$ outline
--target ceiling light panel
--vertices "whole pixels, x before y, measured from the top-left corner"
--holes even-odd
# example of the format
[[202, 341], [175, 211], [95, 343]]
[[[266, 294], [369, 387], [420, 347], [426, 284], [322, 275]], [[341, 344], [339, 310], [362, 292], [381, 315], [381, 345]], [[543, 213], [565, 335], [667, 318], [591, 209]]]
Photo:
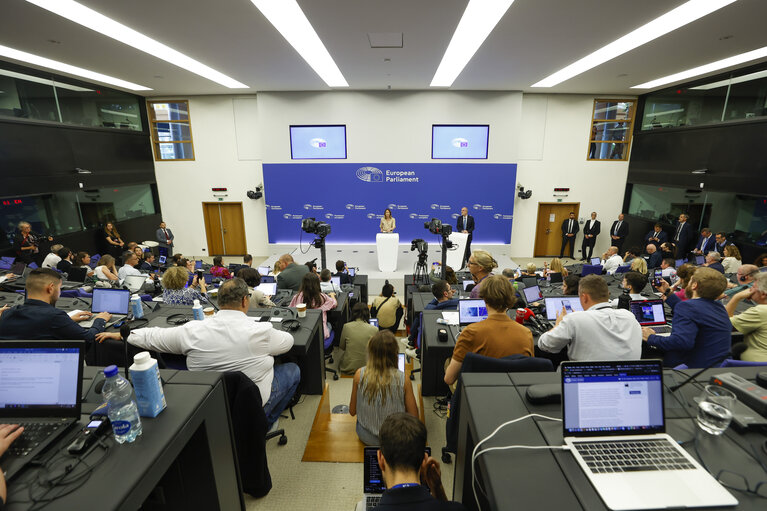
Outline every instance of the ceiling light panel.
[[689, 0], [689, 1], [590, 54], [532, 85], [532, 87], [552, 87], [572, 78], [677, 29], [735, 2], [736, 0]]
[[432, 87], [450, 87], [510, 7], [514, 0], [470, 0], [443, 57], [430, 85]]
[[767, 77], [767, 70], [765, 70], [736, 77], [693, 87], [689, 88], [692, 90], [709, 90], [730, 85], [752, 81], [758, 79]]
[[298, 4], [295, 0], [251, 0], [252, 2], [278, 31], [329, 87], [348, 87], [348, 83]]
[[678, 82], [697, 76], [709, 73], [758, 59], [767, 57], [767, 46], [761, 48], [703, 65], [641, 84], [632, 87], [632, 89], [648, 89], [658, 87], [666, 84]]
[[147, 87], [106, 75], [39, 56], [4, 46], [0, 45], [0, 56], [54, 70], [100, 82], [135, 91], [147, 91], [152, 89]]
[[72, 0], [26, 0], [26, 1], [95, 31], [205, 78], [229, 88], [249, 88], [248, 86], [209, 67], [171, 48], [95, 11]]

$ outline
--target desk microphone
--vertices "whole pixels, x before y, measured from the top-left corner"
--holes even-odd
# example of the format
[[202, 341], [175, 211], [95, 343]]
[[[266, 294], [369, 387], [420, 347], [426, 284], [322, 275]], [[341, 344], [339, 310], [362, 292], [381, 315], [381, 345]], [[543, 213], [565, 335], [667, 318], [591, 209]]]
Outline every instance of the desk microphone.
[[127, 340], [131, 332], [131, 327], [126, 323], [120, 327], [120, 335], [123, 341], [124, 345], [124, 354], [125, 372], [125, 376], [128, 381], [131, 381], [129, 374], [128, 348], [128, 342]]

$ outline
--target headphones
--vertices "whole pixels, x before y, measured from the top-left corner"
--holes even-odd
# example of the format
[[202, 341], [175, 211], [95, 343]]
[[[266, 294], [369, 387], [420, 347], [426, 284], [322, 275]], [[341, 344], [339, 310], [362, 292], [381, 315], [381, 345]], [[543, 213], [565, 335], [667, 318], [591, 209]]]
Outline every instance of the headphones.
[[186, 314], [182, 313], [177, 313], [171, 315], [166, 318], [166, 323], [171, 325], [178, 326], [188, 323], [191, 319]]
[[738, 275], [737, 278], [738, 282], [743, 282], [745, 278], [753, 275], [759, 272], [759, 270], [755, 270], [743, 275]]
[[275, 317], [276, 316], [280, 315], [279, 311], [284, 310], [288, 312], [292, 316], [291, 319], [286, 319], [281, 322], [281, 327], [283, 331], [293, 332], [298, 330], [301, 328], [301, 324], [298, 319], [298, 314], [296, 310], [291, 308], [283, 307], [276, 307], [274, 313]]

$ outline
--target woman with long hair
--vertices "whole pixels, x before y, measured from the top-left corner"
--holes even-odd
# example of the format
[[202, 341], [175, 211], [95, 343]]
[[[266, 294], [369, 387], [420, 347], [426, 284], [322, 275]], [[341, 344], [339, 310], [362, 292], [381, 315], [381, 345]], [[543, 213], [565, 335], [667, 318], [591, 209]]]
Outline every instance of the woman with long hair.
[[560, 258], [553, 258], [549, 267], [548, 272], [545, 276], [552, 273], [561, 273], [564, 280], [569, 274], [568, 270], [564, 266]]
[[379, 445], [378, 431], [383, 421], [391, 414], [404, 411], [416, 417], [418, 413], [411, 382], [406, 378], [404, 373], [398, 370], [398, 344], [394, 335], [389, 330], [382, 330], [371, 337], [367, 349], [367, 364], [355, 372], [349, 408], [350, 415], [357, 416], [357, 434], [361, 441], [367, 445]]
[[232, 278], [232, 276], [228, 269], [223, 266], [223, 261], [222, 256], [215, 256], [213, 259], [213, 265], [210, 269], [210, 272], [213, 276], [221, 278], [228, 279]]
[[723, 252], [724, 257], [722, 260], [722, 264], [725, 270], [725, 273], [736, 273], [742, 264], [742, 256], [737, 246], [733, 245], [728, 245], [724, 247]]
[[380, 222], [380, 231], [383, 233], [389, 233], [393, 232], [396, 227], [396, 222], [394, 218], [390, 209], [386, 207], [384, 214]]
[[112, 222], [107, 222], [104, 227], [104, 234], [108, 251], [112, 255], [118, 257], [122, 255], [123, 248], [125, 245], [114, 223]]
[[644, 258], [640, 257], [635, 257], [631, 262], [630, 271], [635, 271], [640, 273], [647, 276], [648, 271], [647, 264]]
[[305, 274], [303, 278], [298, 292], [291, 301], [289, 306], [294, 308], [297, 304], [302, 303], [306, 305], [307, 309], [318, 309], [322, 311], [324, 339], [330, 338], [331, 330], [327, 323], [327, 312], [334, 309], [337, 305], [336, 299], [321, 292], [319, 276], [311, 272]]
[[99, 281], [105, 281], [118, 282], [118, 272], [115, 265], [115, 258], [109, 254], [104, 254], [99, 261], [99, 265], [93, 270]]

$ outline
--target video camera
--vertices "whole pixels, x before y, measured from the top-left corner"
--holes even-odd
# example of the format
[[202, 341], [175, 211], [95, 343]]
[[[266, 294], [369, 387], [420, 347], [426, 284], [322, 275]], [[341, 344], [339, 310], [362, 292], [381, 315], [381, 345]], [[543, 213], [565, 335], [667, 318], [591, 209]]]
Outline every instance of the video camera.
[[448, 225], [442, 224], [441, 220], [432, 217], [431, 221], [424, 223], [424, 227], [432, 233], [437, 235], [441, 235], [443, 238], [447, 238], [452, 232], [452, 226]]
[[316, 234], [318, 237], [323, 238], [330, 234], [331, 230], [330, 225], [325, 222], [318, 221], [314, 218], [306, 218], [302, 220], [301, 227], [303, 231], [309, 234]]
[[415, 239], [411, 241], [411, 251], [418, 250], [419, 254], [423, 254], [427, 253], [428, 249], [428, 244], [425, 240], [421, 239]]

